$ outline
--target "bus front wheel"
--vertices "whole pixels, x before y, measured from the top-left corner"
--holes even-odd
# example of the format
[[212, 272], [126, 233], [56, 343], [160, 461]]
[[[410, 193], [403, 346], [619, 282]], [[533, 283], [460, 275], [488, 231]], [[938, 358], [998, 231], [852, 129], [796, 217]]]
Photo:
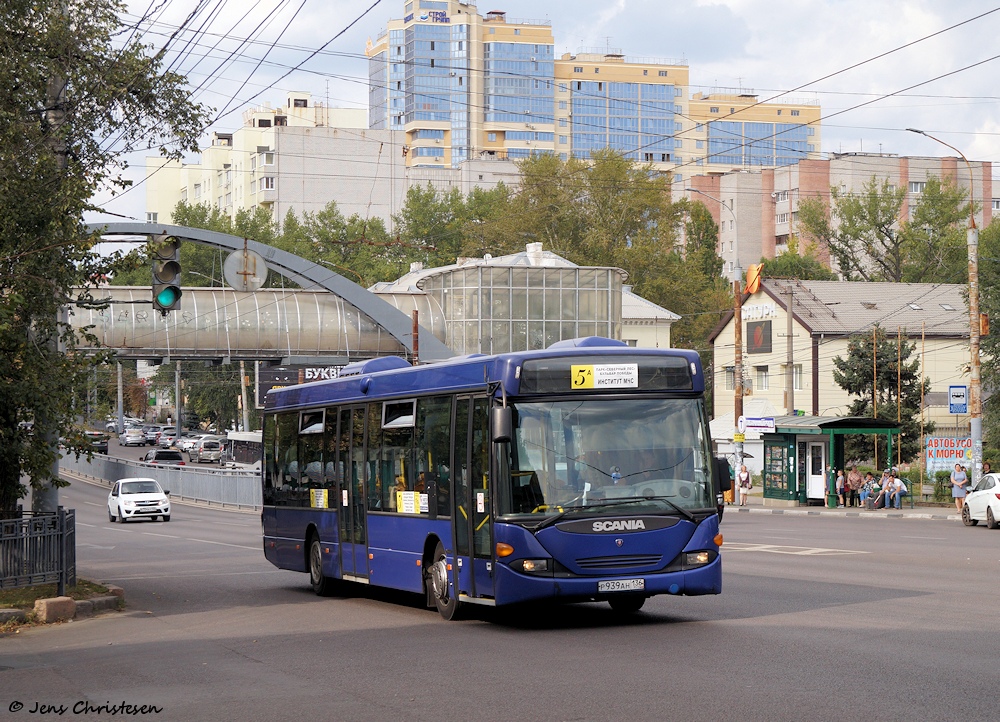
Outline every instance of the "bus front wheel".
[[608, 600], [610, 606], [614, 612], [621, 614], [632, 614], [638, 612], [643, 606], [646, 600], [646, 596], [628, 594], [614, 597]]
[[310, 582], [314, 592], [320, 596], [329, 596], [334, 592], [335, 580], [325, 576], [323, 569], [322, 558], [322, 547], [318, 536], [313, 535], [309, 547], [309, 564]]
[[456, 595], [452, 593], [449, 583], [449, 576], [446, 553], [443, 545], [439, 540], [434, 552], [433, 561], [428, 570], [426, 583], [429, 587], [430, 594], [438, 611], [445, 620], [452, 620], [456, 618], [459, 605]]

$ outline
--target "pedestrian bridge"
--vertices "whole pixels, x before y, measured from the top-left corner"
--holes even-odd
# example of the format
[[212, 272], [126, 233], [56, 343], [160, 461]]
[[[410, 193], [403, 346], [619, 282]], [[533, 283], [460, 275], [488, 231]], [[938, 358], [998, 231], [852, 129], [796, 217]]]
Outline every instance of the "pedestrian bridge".
[[252, 250], [264, 258], [270, 270], [297, 284], [300, 289], [268, 288], [248, 293], [226, 288], [184, 288], [180, 309], [162, 317], [151, 305], [151, 287], [102, 286], [92, 292], [95, 299], [108, 299], [109, 306], [102, 309], [72, 309], [71, 324], [77, 329], [88, 328], [98, 342], [93, 346], [113, 349], [119, 359], [178, 360], [255, 360], [282, 363], [337, 363], [383, 355], [419, 355], [420, 360], [440, 360], [454, 355], [445, 343], [444, 315], [436, 301], [420, 293], [372, 293], [325, 267], [263, 244], [224, 234], [179, 226], [136, 223], [117, 223], [89, 228], [108, 238], [167, 235], [229, 251]]

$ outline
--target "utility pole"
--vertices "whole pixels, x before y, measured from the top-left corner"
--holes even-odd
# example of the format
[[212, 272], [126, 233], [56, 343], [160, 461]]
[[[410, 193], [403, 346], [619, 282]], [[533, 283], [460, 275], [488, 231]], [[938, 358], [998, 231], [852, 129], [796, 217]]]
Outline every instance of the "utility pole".
[[[740, 418], [744, 415], [743, 404], [743, 372], [742, 347], [743, 343], [742, 324], [742, 303], [741, 280], [733, 281], [734, 301], [734, 344], [735, 348], [734, 375], [734, 426], [738, 424]], [[736, 458], [736, 470], [738, 473], [743, 462], [744, 442], [740, 440], [735, 442]], [[742, 439], [743, 432], [736, 426], [735, 439]]]
[[242, 415], [243, 431], [246, 432], [250, 431], [249, 424], [249, 413], [247, 401], [247, 384], [248, 380], [245, 374], [245, 361], [240, 359], [240, 379], [241, 393]]
[[787, 415], [795, 415], [794, 383], [794, 360], [793, 337], [793, 311], [794, 281], [790, 281], [787, 288], [788, 300], [786, 308], [786, 365], [787, 371], [785, 381], [786, 411]]
[[973, 456], [971, 472], [971, 482], [973, 487], [977, 486], [982, 472], [982, 408], [980, 342], [982, 318], [980, 314], [978, 260], [979, 233], [975, 218], [975, 176], [971, 164], [966, 156], [955, 147], [922, 130], [907, 127], [907, 131], [923, 135], [955, 151], [966, 164], [969, 175], [969, 222], [967, 232], [968, 273], [969, 281], [969, 310], [970, 336], [969, 340], [970, 360], [970, 381], [969, 396], [970, 430]]
[[[47, 144], [55, 159], [57, 172], [56, 194], [60, 190], [67, 165], [66, 146], [62, 136], [62, 128], [65, 122], [65, 94], [66, 80], [57, 70], [49, 79], [46, 97], [45, 121], [48, 132]], [[53, 424], [54, 419], [40, 413], [38, 420], [40, 428], [44, 429], [45, 438], [54, 455], [54, 459], [50, 467], [50, 480], [39, 485], [32, 484], [32, 512], [37, 513], [56, 513], [59, 506], [59, 492], [56, 483], [59, 479], [60, 467], [60, 457], [58, 432]], [[63, 351], [59, 338], [61, 326], [68, 321], [65, 309], [58, 309], [56, 313], [52, 336], [44, 340], [46, 347], [51, 351], [58, 354]], [[61, 10], [64, 15], [67, 11], [66, 4], [61, 2]]]
[[182, 424], [181, 369], [181, 363], [179, 360], [175, 362], [175, 401], [177, 436], [178, 440], [183, 429]]

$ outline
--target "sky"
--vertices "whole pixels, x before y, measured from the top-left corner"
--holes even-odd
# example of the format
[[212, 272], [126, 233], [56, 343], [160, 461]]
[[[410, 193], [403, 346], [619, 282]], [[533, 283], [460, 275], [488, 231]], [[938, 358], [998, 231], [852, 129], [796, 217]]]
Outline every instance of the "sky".
[[[557, 54], [613, 49], [630, 57], [688, 62], [691, 93], [738, 88], [765, 98], [818, 101], [823, 113], [821, 153], [859, 152], [954, 157], [950, 149], [905, 129], [917, 127], [960, 149], [969, 159], [993, 162], [995, 179], [1000, 175], [1000, 49], [1000, 7], [971, 0], [695, 0], [684, 3], [647, 0], [491, 0], [478, 11], [505, 10], [509, 19], [551, 21]], [[194, 15], [189, 31], [178, 35], [171, 44], [173, 69], [187, 75], [195, 100], [216, 109], [214, 124], [205, 131], [205, 146], [213, 131], [231, 132], [240, 126], [243, 110], [268, 102], [278, 106], [289, 91], [307, 91], [336, 107], [367, 107], [367, 62], [363, 55], [367, 38], [376, 38], [389, 20], [403, 16], [403, 0], [129, 0], [123, 21], [133, 25], [146, 14], [150, 19], [140, 24], [144, 41], [160, 49], [188, 16]], [[135, 189], [119, 196], [97, 198], [108, 214], [91, 214], [88, 221], [145, 220], [144, 153], [127, 158]], [[239, 39], [250, 37], [257, 41], [242, 47]]]

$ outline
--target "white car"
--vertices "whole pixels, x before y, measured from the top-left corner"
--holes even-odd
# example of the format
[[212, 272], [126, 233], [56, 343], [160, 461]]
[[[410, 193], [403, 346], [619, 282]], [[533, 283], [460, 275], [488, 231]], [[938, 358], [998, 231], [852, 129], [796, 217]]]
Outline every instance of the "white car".
[[159, 518], [166, 522], [170, 521], [170, 510], [169, 490], [165, 492], [154, 478], [125, 478], [115, 482], [107, 501], [109, 520], [123, 523], [128, 519], [144, 517], [155, 520]]
[[178, 448], [189, 453], [189, 454], [196, 445], [198, 441], [208, 435], [202, 434], [196, 434], [194, 435], [186, 436], [177, 438], [174, 445]]
[[983, 476], [976, 488], [967, 493], [962, 510], [962, 521], [967, 526], [974, 526], [980, 521], [985, 521], [988, 528], [993, 529], [1000, 527], [1000, 474], [991, 473]]
[[126, 428], [123, 433], [119, 436], [119, 445], [126, 447], [133, 445], [142, 446], [146, 446], [146, 436], [142, 429], [132, 427], [134, 428]]

